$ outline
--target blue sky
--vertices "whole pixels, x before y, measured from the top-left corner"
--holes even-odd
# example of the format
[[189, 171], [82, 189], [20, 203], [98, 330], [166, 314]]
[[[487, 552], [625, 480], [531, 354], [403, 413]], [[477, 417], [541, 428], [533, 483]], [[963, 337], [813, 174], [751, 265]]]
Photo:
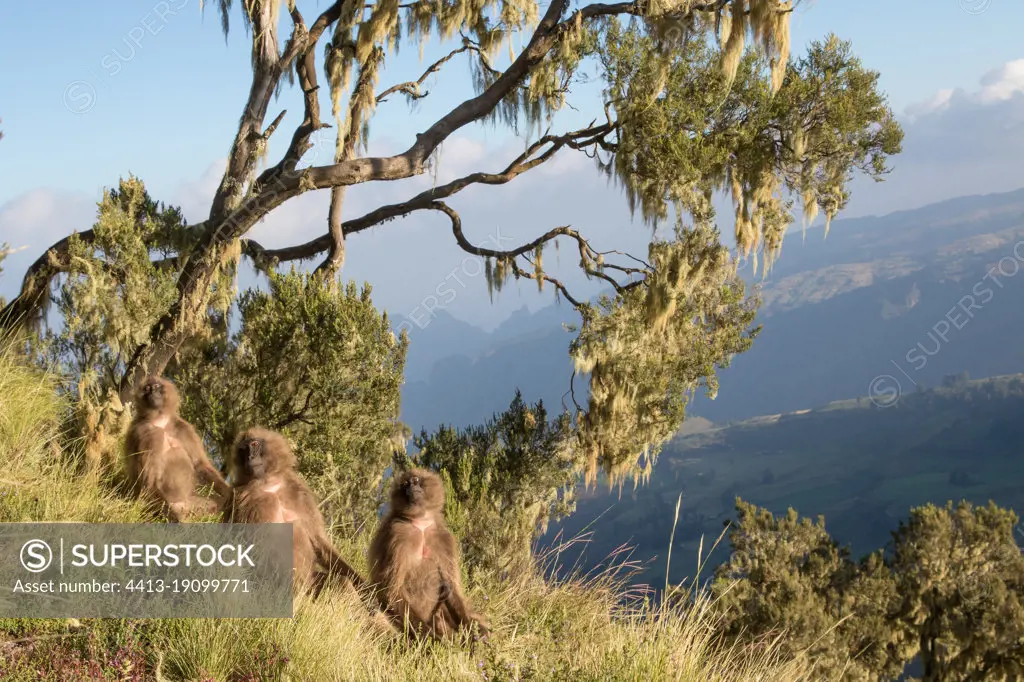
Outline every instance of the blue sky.
[[[6, 68], [0, 70], [0, 159], [0, 238], [27, 248], [10, 259], [0, 280], [0, 295], [10, 295], [22, 268], [55, 238], [89, 225], [99, 191], [130, 171], [142, 177], [155, 197], [182, 205], [190, 219], [201, 219], [219, 175], [217, 165], [227, 154], [250, 82], [248, 41], [236, 6], [232, 32], [226, 44], [214, 6], [201, 17], [198, 0], [12, 3], [3, 10], [0, 33]], [[849, 40], [866, 65], [881, 72], [881, 84], [897, 114], [916, 104], [925, 115], [907, 127], [907, 143], [890, 182], [858, 184], [846, 216], [912, 207], [957, 194], [1011, 189], [1023, 185], [1024, 113], [1024, 3], [1017, 0], [818, 0], [799, 7], [792, 22], [794, 57], [810, 42], [832, 31]], [[500, 189], [471, 189], [458, 196], [468, 232], [480, 240], [493, 239], [497, 229], [518, 239], [535, 236], [538, 228], [570, 223], [595, 236], [600, 247], [645, 250], [647, 231], [622, 229], [631, 221], [624, 202], [576, 155]], [[445, 221], [419, 215], [352, 240], [345, 274], [374, 282], [380, 303], [402, 315], [415, 307], [465, 255], [437, 236]], [[407, 147], [418, 132], [471, 93], [466, 61], [454, 61], [426, 85], [432, 93], [411, 112], [401, 96], [381, 105], [371, 124], [371, 149], [395, 150]], [[501, 168], [518, 150], [506, 131], [477, 126], [460, 132], [444, 147], [441, 176]], [[324, 195], [319, 193], [282, 206], [256, 233], [269, 244], [290, 243], [322, 232]], [[449, 309], [453, 315], [491, 325], [521, 305], [539, 306], [552, 300], [532, 287], [491, 306], [482, 282], [472, 286]], [[422, 62], [414, 46], [388, 61], [380, 86], [417, 77], [425, 66], [450, 48], [429, 43]], [[350, 193], [352, 211], [403, 197], [432, 179], [419, 177], [396, 189], [389, 183], [357, 188]], [[290, 111], [269, 153], [276, 160], [302, 112], [301, 101], [293, 88], [271, 106], [271, 117], [284, 107]], [[563, 115], [560, 128], [592, 118], [594, 109]], [[298, 2], [309, 23], [326, 4], [321, 2]], [[328, 163], [334, 141], [324, 137], [316, 163]], [[402, 237], [405, 249], [394, 250], [396, 229]], [[571, 97], [569, 102], [586, 107], [593, 100]], [[289, 19], [282, 12], [282, 34], [290, 31]]]
[[[236, 13], [233, 31], [225, 45], [216, 10], [208, 5], [203, 18], [197, 0], [94, 3], [13, 3], [5, 8], [0, 35], [8, 67], [0, 71], [0, 114], [5, 132], [3, 156], [7, 161], [0, 169], [0, 203], [32, 188], [45, 185], [90, 192], [129, 170], [141, 174], [157, 195], [168, 193], [183, 179], [198, 177], [212, 161], [225, 155], [250, 81], [247, 42]], [[831, 30], [850, 40], [866, 64], [882, 72], [882, 84], [897, 111], [944, 88], [969, 85], [994, 66], [1022, 56], [1020, 34], [1024, 21], [1024, 2], [992, 0], [980, 14], [967, 14], [958, 0], [903, 0], [899, 2], [819, 0], [797, 10], [793, 26], [794, 52]], [[436, 92], [421, 105], [416, 120], [424, 120], [469, 93], [468, 70], [462, 62], [451, 67]], [[392, 131], [399, 142], [411, 140], [405, 103], [399, 98], [374, 118], [374, 131]], [[396, 79], [421, 67], [417, 52], [410, 48], [389, 64], [387, 74]], [[89, 84], [67, 92], [73, 107], [94, 89], [96, 103], [87, 113], [73, 114], [62, 104], [66, 88], [78, 80]], [[300, 3], [310, 21], [317, 4]], [[436, 43], [428, 47], [426, 60], [440, 53]], [[967, 6], [984, 6], [985, 0], [963, 0]], [[291, 113], [299, 114], [298, 103], [291, 100]], [[60, 37], [40, 41], [42, 34]], [[43, 43], [46, 55], [36, 54]]]

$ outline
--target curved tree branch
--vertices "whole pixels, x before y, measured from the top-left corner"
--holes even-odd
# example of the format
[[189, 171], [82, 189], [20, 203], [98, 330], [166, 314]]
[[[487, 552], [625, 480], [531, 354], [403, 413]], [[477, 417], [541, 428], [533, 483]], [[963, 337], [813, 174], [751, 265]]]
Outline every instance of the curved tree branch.
[[[459, 129], [492, 113], [567, 36], [575, 33], [580, 22], [620, 14], [641, 14], [639, 3], [590, 4], [564, 18], [570, 0], [552, 0], [525, 48], [483, 91], [451, 109], [421, 133], [406, 151], [392, 156], [342, 159], [333, 164], [296, 170], [297, 162], [309, 147], [309, 136], [324, 124], [319, 122], [312, 56], [319, 37], [343, 16], [343, 2], [332, 2], [307, 32], [300, 13], [291, 9], [293, 32], [279, 55], [275, 36], [268, 34], [269, 13], [253, 18], [253, 79], [229, 157], [228, 166], [213, 200], [202, 234], [179, 271], [177, 302], [151, 329], [148, 342], [141, 344], [127, 363], [121, 393], [125, 399], [140, 379], [150, 372], [160, 373], [190, 334], [196, 320], [205, 319], [206, 292], [211, 288], [228, 244], [240, 238], [277, 206], [309, 190], [335, 188], [371, 181], [404, 179], [425, 172], [427, 160], [447, 138]], [[295, 132], [285, 158], [251, 182], [264, 139], [263, 123], [269, 102], [293, 62], [302, 81], [306, 109], [305, 119]], [[343, 225], [341, 234], [362, 229], [416, 209], [445, 195], [434, 190], [402, 205], [387, 207]], [[451, 183], [447, 189], [449, 195], [471, 183], [500, 183], [543, 160], [531, 159], [501, 178], [480, 174]], [[606, 143], [603, 134], [591, 139], [574, 140], [574, 144]], [[261, 255], [258, 245], [249, 244], [246, 252]], [[294, 250], [308, 255], [309, 247]]]
[[[465, 251], [472, 254], [488, 257], [500, 257], [505, 254], [512, 256], [509, 261], [514, 276], [535, 280], [539, 278], [554, 285], [569, 302], [576, 308], [580, 308], [582, 304], [572, 296], [565, 285], [558, 280], [548, 275], [528, 272], [519, 267], [511, 254], [520, 255], [535, 248], [536, 244], [532, 247], [528, 245], [521, 247], [510, 252], [502, 252], [475, 246], [468, 241], [463, 234], [461, 218], [458, 213], [442, 202], [433, 202], [429, 208], [445, 213], [451, 221], [453, 233], [460, 247]], [[576, 232], [567, 226], [552, 229], [536, 242], [542, 243], [562, 234], [569, 235]]]
[[[498, 173], [477, 172], [424, 191], [404, 202], [382, 206], [360, 217], [343, 222], [342, 227], [345, 237], [424, 208], [428, 208], [431, 202], [449, 197], [473, 184], [496, 185], [505, 184], [519, 175], [544, 163], [565, 147], [580, 150], [589, 145], [598, 144], [608, 135], [616, 130], [617, 125], [608, 123], [560, 135], [545, 135], [531, 145]], [[261, 270], [270, 267], [272, 262], [287, 262], [313, 258], [331, 248], [331, 234], [325, 234], [302, 244], [276, 249], [267, 249], [251, 239], [243, 240], [243, 253], [253, 260]], [[537, 154], [546, 144], [551, 146]]]
[[409, 81], [392, 86], [376, 96], [376, 102], [381, 103], [389, 96], [401, 91], [413, 99], [420, 99], [427, 96], [429, 92], [420, 92], [420, 88], [430, 75], [439, 71], [442, 66], [457, 55], [469, 51], [480, 53], [480, 49], [473, 45], [464, 37], [462, 47], [454, 50], [434, 63], [415, 81]]
[[9, 329], [20, 326], [27, 326], [37, 319], [48, 299], [52, 280], [70, 268], [69, 250], [72, 239], [76, 237], [87, 243], [94, 239], [94, 231], [90, 229], [63, 238], [57, 242], [33, 262], [26, 271], [19, 294], [0, 310], [0, 329]]
[[[598, 254], [581, 234], [569, 226], [562, 226], [550, 230], [536, 239], [511, 250], [495, 250], [474, 245], [464, 236], [461, 219], [456, 211], [443, 202], [435, 201], [425, 208], [439, 211], [447, 215], [452, 223], [452, 230], [457, 243], [464, 251], [473, 255], [504, 260], [511, 268], [515, 276], [552, 283], [573, 306], [578, 308], [582, 305], [568, 291], [560, 281], [544, 273], [526, 271], [516, 262], [516, 258], [524, 257], [531, 265], [535, 264], [526, 256], [538, 248], [560, 236], [570, 237], [577, 242], [581, 258], [581, 266], [587, 274], [607, 281], [618, 293], [622, 293], [635, 286], [642, 284], [643, 280], [633, 281], [623, 285], [610, 276], [591, 266]], [[639, 269], [616, 266], [616, 269], [628, 274], [647, 273]]]
[[[96, 238], [92, 228], [64, 237], [52, 245], [29, 266], [23, 278], [19, 294], [0, 310], [0, 331], [30, 325], [38, 319], [47, 300], [53, 280], [60, 275], [69, 271], [71, 264], [68, 254], [71, 241], [75, 236], [85, 244], [91, 243]], [[180, 266], [180, 260], [176, 255], [154, 261], [155, 266], [162, 269], [174, 269]], [[207, 223], [204, 221], [188, 227], [191, 234], [200, 235], [204, 233]]]

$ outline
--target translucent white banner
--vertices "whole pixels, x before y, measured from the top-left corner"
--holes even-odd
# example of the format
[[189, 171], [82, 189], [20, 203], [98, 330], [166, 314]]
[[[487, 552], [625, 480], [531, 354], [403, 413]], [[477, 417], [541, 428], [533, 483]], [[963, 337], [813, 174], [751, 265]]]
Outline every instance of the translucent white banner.
[[0, 523], [0, 617], [39, 618], [98, 617], [135, 618], [215, 617], [220, 618], [292, 617], [292, 524], [230, 524], [196, 523], [170, 524]]

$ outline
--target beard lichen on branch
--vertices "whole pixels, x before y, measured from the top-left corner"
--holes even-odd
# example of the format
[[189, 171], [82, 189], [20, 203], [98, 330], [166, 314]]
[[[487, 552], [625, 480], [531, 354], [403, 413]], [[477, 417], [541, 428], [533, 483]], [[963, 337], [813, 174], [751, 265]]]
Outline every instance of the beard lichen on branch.
[[721, 245], [717, 231], [706, 226], [677, 229], [677, 241], [652, 242], [648, 257], [652, 267], [644, 284], [581, 307], [582, 326], [570, 349], [577, 373], [590, 375], [590, 400], [579, 420], [580, 445], [584, 449], [586, 482], [594, 482], [599, 469], [607, 473], [612, 483], [632, 474], [638, 481], [648, 478], [661, 445], [681, 426], [688, 397], [702, 384], [712, 398], [717, 392], [716, 368], [727, 366], [732, 355], [747, 349], [758, 330], [748, 328], [754, 319], [756, 300], [744, 297], [744, 285], [726, 248]]
[[826, 216], [826, 233], [832, 218], [846, 205], [851, 169], [858, 169], [878, 179], [886, 173], [885, 157], [900, 152], [902, 133], [877, 86], [878, 73], [864, 69], [847, 44], [831, 34], [825, 41], [812, 43], [807, 56], [794, 63], [781, 61], [788, 52], [787, 14], [782, 7], [767, 13], [750, 5], [741, 28], [726, 27], [739, 42], [749, 27], [761, 41], [760, 50], [741, 51], [735, 65], [721, 63], [735, 58], [728, 39], [720, 51], [708, 40], [689, 40], [670, 51], [656, 49], [656, 38], [636, 25], [610, 24], [600, 50], [606, 78], [605, 99], [612, 104], [619, 124], [613, 158], [596, 157], [600, 168], [624, 186], [631, 211], [639, 211], [644, 221], [657, 226], [672, 205], [687, 210], [718, 189], [732, 194], [735, 210], [735, 239], [744, 258], [761, 249], [768, 267], [780, 252], [784, 233], [792, 222], [790, 194], [801, 198], [804, 216], [813, 219], [820, 207]]
[[[836, 37], [812, 44], [806, 58], [789, 60], [789, 23], [793, 4], [769, 0], [659, 0], [578, 6], [558, 0], [542, 11], [536, 0], [383, 0], [331, 2], [308, 26], [292, 1], [285, 3], [294, 29], [282, 47], [276, 31], [281, 0], [243, 0], [243, 20], [252, 33], [253, 80], [222, 182], [213, 200], [207, 223], [176, 231], [180, 244], [157, 270], [172, 284], [170, 305], [151, 309], [157, 320], [141, 327], [125, 376], [161, 370], [186, 342], [204, 330], [235, 297], [231, 282], [246, 232], [276, 207], [310, 189], [332, 190], [328, 234], [304, 244], [268, 251], [248, 240], [244, 252], [268, 268], [331, 251], [330, 262], [340, 268], [345, 237], [417, 210], [440, 210], [458, 216], [441, 201], [474, 184], [500, 185], [548, 160], [565, 147], [587, 154], [624, 187], [630, 208], [655, 228], [674, 210], [679, 226], [688, 214], [694, 225], [650, 246], [649, 261], [615, 262], [616, 250], [598, 254], [575, 229], [560, 227], [512, 252], [475, 249], [455, 226], [460, 247], [485, 258], [488, 288], [498, 291], [511, 277], [533, 279], [581, 310], [583, 328], [571, 351], [580, 371], [591, 376], [591, 409], [579, 416], [589, 479], [602, 467], [617, 478], [634, 469], [647, 476], [659, 446], [681, 422], [687, 394], [701, 384], [715, 392], [715, 368], [748, 346], [753, 312], [726, 248], [719, 244], [711, 198], [716, 190], [731, 193], [735, 208], [734, 232], [740, 258], [763, 255], [769, 268], [792, 221], [790, 194], [802, 201], [805, 220], [821, 209], [828, 224], [849, 198], [845, 187], [854, 168], [880, 179], [886, 156], [898, 152], [902, 134], [877, 87], [877, 73], [865, 70]], [[407, 178], [423, 172], [446, 139], [478, 121], [541, 124], [565, 104], [570, 89], [582, 80], [584, 62], [597, 64], [604, 80], [602, 123], [565, 135], [545, 135], [502, 173], [474, 173], [409, 199], [342, 222], [342, 197], [347, 185]], [[413, 100], [426, 96], [418, 86], [450, 58], [464, 52], [474, 72], [478, 95], [455, 105], [419, 134], [404, 153], [378, 158], [356, 158], [356, 148], [366, 149], [370, 119], [388, 93], [403, 91]], [[383, 61], [405, 43], [422, 44], [435, 33], [443, 40], [461, 36], [463, 45], [430, 67], [420, 79], [375, 93]], [[577, 241], [583, 274], [610, 283], [614, 292], [596, 305], [580, 303], [542, 263], [543, 246], [564, 236]], [[252, 179], [283, 112], [265, 129], [268, 103], [295, 76], [302, 85], [304, 115], [282, 159]], [[321, 124], [316, 78], [320, 39], [328, 43], [322, 57], [338, 128], [335, 162], [295, 171]], [[59, 243], [31, 273], [14, 313], [34, 306], [33, 281], [45, 282], [73, 267]], [[519, 55], [512, 52], [512, 40], [535, 25]], [[506, 44], [512, 61], [500, 71], [495, 59]], [[232, 0], [218, 0], [225, 29]]]

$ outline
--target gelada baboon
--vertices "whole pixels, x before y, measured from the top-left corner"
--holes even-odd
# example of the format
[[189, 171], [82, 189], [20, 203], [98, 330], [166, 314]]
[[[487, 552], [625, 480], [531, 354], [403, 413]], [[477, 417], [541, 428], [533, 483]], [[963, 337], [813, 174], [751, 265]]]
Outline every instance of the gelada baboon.
[[[230, 493], [230, 487], [208, 458], [199, 436], [191, 425], [178, 415], [179, 397], [175, 386], [168, 380], [155, 376], [149, 376], [136, 391], [135, 414], [125, 441], [125, 468], [128, 482], [133, 493], [162, 505], [164, 513], [173, 521], [185, 521], [193, 512], [214, 513], [220, 509], [226, 496]], [[197, 488], [212, 484], [216, 495], [207, 498], [197, 494]]]
[[363, 580], [338, 554], [327, 535], [324, 521], [315, 496], [296, 471], [297, 460], [286, 440], [279, 433], [255, 426], [240, 434], [234, 447], [229, 473], [233, 488], [223, 510], [223, 521], [229, 523], [293, 523], [293, 566], [296, 585], [307, 587], [315, 596], [321, 591], [329, 576], [339, 576], [358, 589], [364, 584]]
[[432, 471], [415, 468], [396, 475], [390, 494], [390, 508], [371, 543], [369, 551], [370, 577], [378, 600], [396, 626], [405, 627], [410, 634], [439, 638], [448, 636], [461, 628], [470, 628], [475, 622], [484, 634], [490, 628], [484, 618], [473, 610], [462, 590], [458, 546], [443, 517], [444, 491], [440, 478]]

